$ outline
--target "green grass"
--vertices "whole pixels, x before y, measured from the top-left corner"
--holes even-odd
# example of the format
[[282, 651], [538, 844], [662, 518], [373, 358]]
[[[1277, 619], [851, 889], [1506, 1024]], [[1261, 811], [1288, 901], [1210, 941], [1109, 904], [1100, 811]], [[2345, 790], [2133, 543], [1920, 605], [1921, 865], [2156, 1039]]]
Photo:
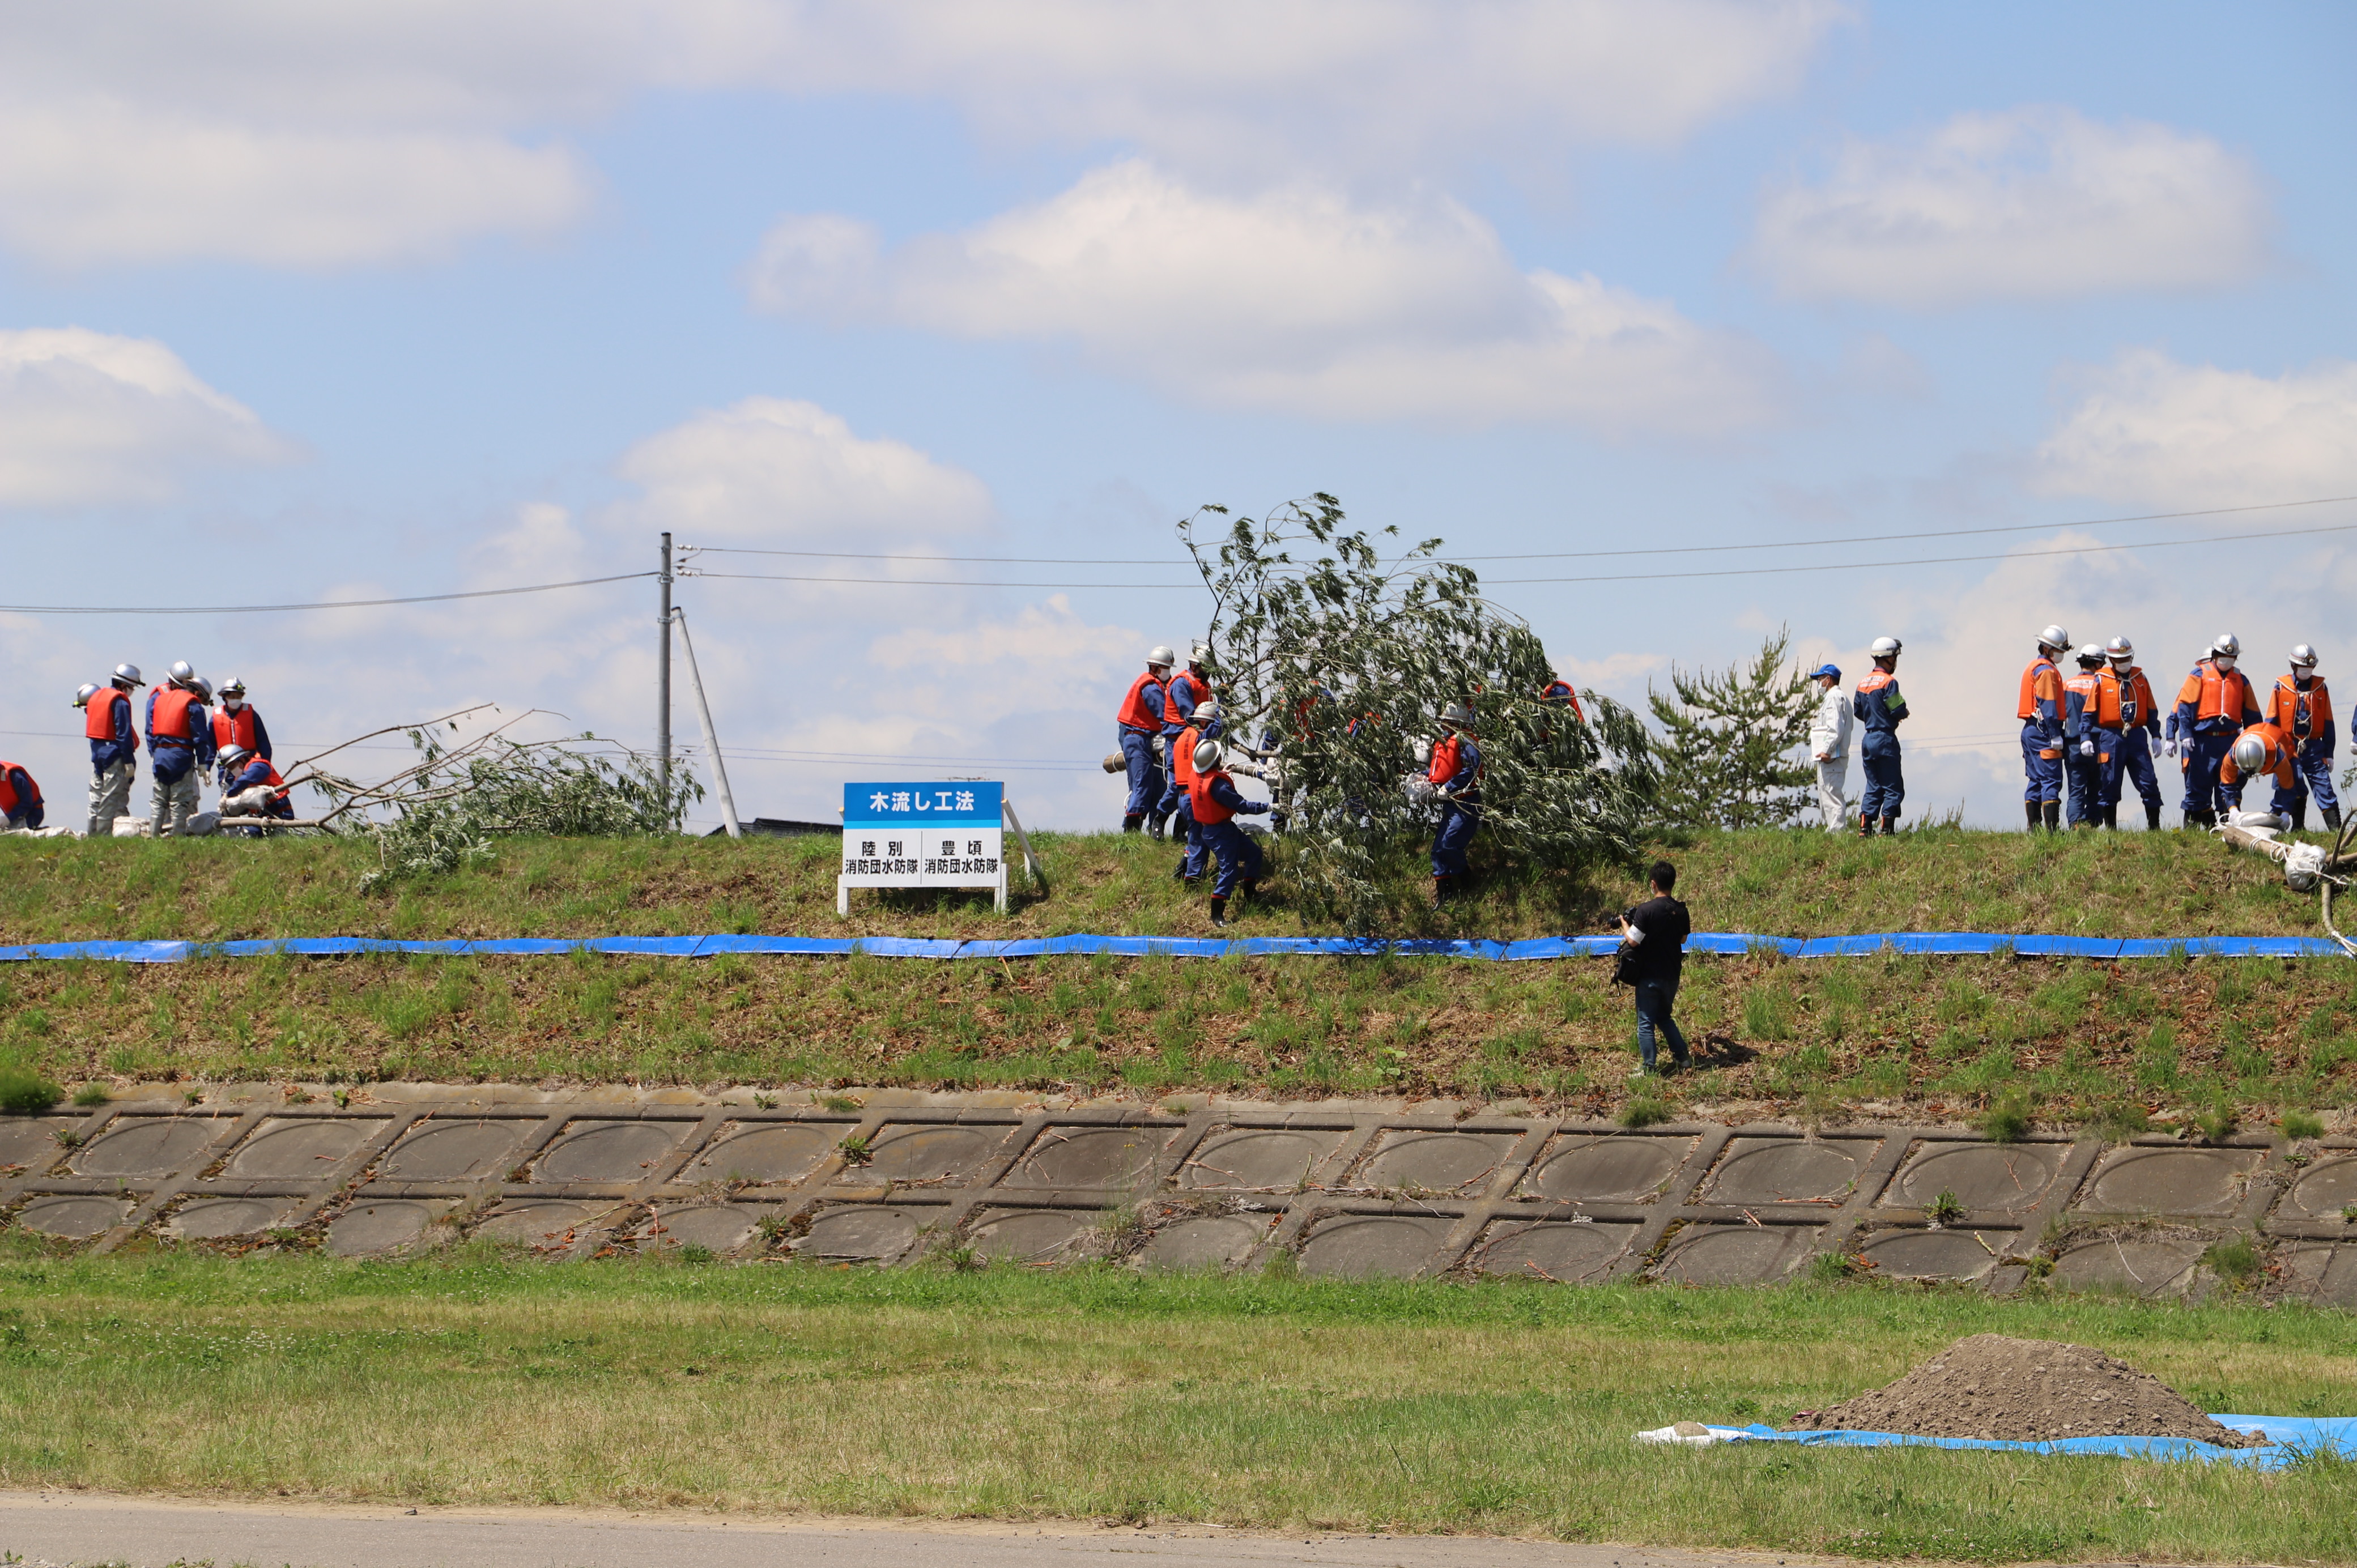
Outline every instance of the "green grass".
[[[1045, 834], [1036, 836], [1054, 892], [1021, 892], [1004, 918], [978, 894], [856, 894], [848, 922], [834, 916], [834, 840], [511, 840], [490, 866], [414, 882], [368, 898], [354, 890], [376, 857], [366, 844], [317, 841], [12, 841], [0, 843], [0, 942], [97, 938], [215, 940], [333, 935], [406, 937], [652, 935], [737, 931], [866, 934], [1210, 933], [1205, 898], [1169, 881], [1178, 851], [1137, 836]], [[2271, 863], [2182, 832], [2034, 836], [1938, 827], [1868, 841], [1810, 831], [1695, 834], [1644, 850], [1674, 859], [1701, 929], [1807, 936], [1880, 930], [1973, 929], [2016, 933], [2161, 936], [2316, 934], [2316, 899], [2288, 892]], [[1641, 896], [1633, 870], [1602, 868], [1590, 876], [1522, 874], [1487, 839], [1477, 841], [1478, 891], [1442, 912], [1422, 908], [1426, 870], [1415, 845], [1401, 845], [1384, 860], [1402, 930], [1511, 938], [1589, 929]], [[1279, 842], [1265, 899], [1239, 907], [1244, 933], [1299, 931]]]
[[1157, 1277], [1109, 1269], [874, 1271], [645, 1263], [554, 1270], [471, 1250], [426, 1262], [356, 1265], [303, 1257], [0, 1259], [0, 1485], [447, 1504], [551, 1504], [1205, 1522], [1263, 1528], [1438, 1530], [1883, 1557], [2348, 1562], [2357, 1558], [2357, 1498], [2345, 1465], [2259, 1477], [2225, 1466], [1921, 1450], [1639, 1449], [1631, 1434], [1678, 1419], [1774, 1423], [1887, 1381], [1962, 1335], [1988, 1330], [2094, 1344], [2170, 1381], [2207, 1408], [2298, 1414], [2357, 1412], [2357, 1368], [2342, 1317], [2293, 1307], [2176, 1307], [1806, 1284], [1769, 1292]]

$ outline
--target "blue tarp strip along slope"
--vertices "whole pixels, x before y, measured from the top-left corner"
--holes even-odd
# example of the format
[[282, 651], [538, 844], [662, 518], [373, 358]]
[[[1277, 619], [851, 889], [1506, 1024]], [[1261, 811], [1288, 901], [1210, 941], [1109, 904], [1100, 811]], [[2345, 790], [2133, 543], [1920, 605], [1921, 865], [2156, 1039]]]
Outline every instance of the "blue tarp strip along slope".
[[[719, 934], [700, 936], [410, 940], [343, 937], [219, 942], [89, 940], [0, 947], [0, 961], [77, 960], [167, 964], [199, 957], [339, 956], [369, 953], [430, 956], [527, 956], [593, 953], [706, 958], [725, 953], [961, 960], [1105, 954], [1133, 958], [1158, 954], [1190, 958], [1400, 955], [1499, 961], [1523, 961], [1609, 956], [1618, 938], [1604, 935], [1501, 941], [1483, 940], [1366, 940], [1340, 937], [1186, 938], [1082, 935], [1009, 940], [834, 938]], [[2118, 960], [2204, 957], [2326, 958], [2339, 956], [2338, 947], [2324, 939], [2240, 937], [2127, 940], [1971, 933], [1884, 933], [1807, 939], [1697, 931], [1688, 940], [1687, 951], [1738, 955], [1757, 951], [1806, 959], [1896, 952], [1951, 956], [2007, 955]]]
[[1920, 1445], [1955, 1449], [1982, 1449], [2047, 1455], [2099, 1455], [2161, 1459], [2220, 1462], [2263, 1469], [2281, 1469], [2312, 1455], [2330, 1454], [2357, 1460], [2357, 1418], [2315, 1419], [2220, 1413], [2212, 1419], [2236, 1431], [2258, 1433], [2270, 1440], [2266, 1447], [2230, 1449], [2187, 1439], [2145, 1436], [2092, 1436], [2043, 1443], [1936, 1437], [1852, 1431], [1780, 1432], [1760, 1424], [1742, 1429], [1744, 1440], [1788, 1442], [1814, 1445], [1863, 1446]]

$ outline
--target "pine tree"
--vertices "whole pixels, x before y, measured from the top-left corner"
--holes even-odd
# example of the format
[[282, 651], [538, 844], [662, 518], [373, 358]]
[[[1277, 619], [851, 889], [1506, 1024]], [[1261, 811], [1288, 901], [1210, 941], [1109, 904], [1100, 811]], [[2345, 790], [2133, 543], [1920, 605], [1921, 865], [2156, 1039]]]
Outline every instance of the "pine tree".
[[1274, 797], [1290, 813], [1287, 861], [1308, 916], [1340, 921], [1351, 933], [1372, 934], [1395, 908], [1377, 875], [1382, 849], [1430, 836], [1434, 808], [1411, 798], [1405, 780], [1423, 771], [1414, 746], [1437, 736], [1439, 711], [1457, 703], [1471, 709], [1483, 765], [1482, 835], [1525, 866], [1565, 869], [1633, 861], [1653, 785], [1653, 761], [1642, 723], [1624, 706], [1590, 695], [1586, 724], [1539, 699], [1553, 672], [1541, 642], [1523, 621], [1481, 597], [1474, 571], [1437, 560], [1437, 537], [1401, 551], [1346, 527], [1340, 501], [1322, 493], [1275, 510], [1263, 521], [1236, 517], [1214, 543], [1196, 540], [1197, 527], [1228, 519], [1225, 508], [1205, 507], [1178, 529], [1216, 602], [1208, 632], [1211, 671], [1235, 738], [1277, 754]]
[[1735, 829], [1789, 826], [1813, 801], [1813, 770], [1798, 752], [1806, 743], [1818, 693], [1804, 673], [1784, 666], [1790, 644], [1789, 629], [1780, 628], [1748, 664], [1739, 662], [1720, 672], [1687, 674], [1673, 666], [1670, 694], [1649, 690], [1649, 706], [1663, 733], [1652, 741], [1660, 777], [1656, 802], [1663, 818], [1675, 825]]

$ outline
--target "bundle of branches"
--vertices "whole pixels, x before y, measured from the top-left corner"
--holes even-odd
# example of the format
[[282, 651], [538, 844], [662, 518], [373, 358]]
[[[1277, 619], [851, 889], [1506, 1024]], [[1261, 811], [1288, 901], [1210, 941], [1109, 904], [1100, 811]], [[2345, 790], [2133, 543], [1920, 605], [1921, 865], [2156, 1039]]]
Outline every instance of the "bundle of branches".
[[[676, 833], [689, 804], [703, 797], [703, 788], [685, 769], [675, 770], [667, 787], [653, 758], [588, 734], [555, 742], [516, 742], [504, 733], [539, 711], [527, 711], [455, 746], [443, 738], [488, 703], [424, 724], [372, 733], [404, 733], [419, 755], [416, 763], [386, 779], [363, 785], [316, 767], [330, 752], [299, 764], [294, 782], [307, 782], [328, 797], [333, 807], [320, 822], [330, 830], [366, 834], [376, 841], [381, 865], [361, 880], [363, 893], [411, 875], [448, 871], [490, 859], [498, 835], [608, 836]], [[339, 752], [371, 736], [361, 736], [333, 749]]]
[[[1391, 905], [1378, 881], [1383, 849], [1429, 833], [1435, 809], [1403, 787], [1422, 769], [1417, 743], [1436, 738], [1439, 711], [1454, 703], [1470, 708], [1484, 765], [1482, 831], [1528, 867], [1570, 870], [1631, 860], [1655, 780], [1644, 728], [1631, 712], [1605, 699], [1587, 700], [1587, 723], [1540, 699], [1553, 671], [1540, 641], [1523, 620], [1483, 598], [1471, 569], [1437, 560], [1438, 538], [1399, 551], [1388, 564], [1372, 536], [1347, 530], [1340, 503], [1322, 492], [1253, 521], [1208, 506], [1178, 527], [1216, 603], [1208, 635], [1211, 680], [1230, 714], [1244, 719], [1230, 732], [1283, 757], [1275, 786], [1297, 831], [1292, 865], [1308, 914], [1368, 934], [1383, 923]], [[1222, 534], [1198, 542], [1216, 521]]]

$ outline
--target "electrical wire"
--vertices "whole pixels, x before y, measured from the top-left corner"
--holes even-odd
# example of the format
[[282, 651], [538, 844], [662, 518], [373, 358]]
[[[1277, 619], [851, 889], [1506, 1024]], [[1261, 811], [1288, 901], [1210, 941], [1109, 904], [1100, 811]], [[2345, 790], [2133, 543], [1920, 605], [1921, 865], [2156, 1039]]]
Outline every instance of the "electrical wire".
[[271, 613], [377, 607], [526, 595], [654, 577], [658, 573], [648, 570], [586, 579], [500, 588], [372, 599], [284, 604], [193, 607], [182, 606], [118, 607], [0, 605], [0, 613], [47, 615], [176, 615]]
[[[1618, 557], [1709, 553], [1776, 549], [1799, 549], [2042, 532], [2233, 514], [2356, 501], [2357, 495], [2149, 514], [2028, 524], [1792, 541], [1597, 551], [1573, 551], [1448, 556], [1447, 560], [1470, 562]], [[915, 556], [890, 553], [764, 549], [746, 547], [687, 546], [682, 554], [737, 554], [817, 559], [905, 561], [931, 564], [1173, 566], [1189, 564], [1167, 559], [1117, 558], [1052, 558], [975, 556]]]
[[[1845, 561], [1783, 566], [1753, 566], [1680, 572], [1484, 579], [1485, 587], [1564, 584], [1594, 584], [1681, 580], [1836, 571], [1875, 571], [1938, 564], [2037, 560], [2148, 549], [2158, 549], [2357, 532], [2357, 522], [2313, 528], [2105, 545], [2072, 546], [2050, 550], [1882, 561]], [[1141, 591], [1200, 589], [1201, 582], [1168, 584], [980, 581], [959, 579], [885, 578], [696, 572], [699, 578], [849, 585], [1050, 589], [1106, 589]]]

